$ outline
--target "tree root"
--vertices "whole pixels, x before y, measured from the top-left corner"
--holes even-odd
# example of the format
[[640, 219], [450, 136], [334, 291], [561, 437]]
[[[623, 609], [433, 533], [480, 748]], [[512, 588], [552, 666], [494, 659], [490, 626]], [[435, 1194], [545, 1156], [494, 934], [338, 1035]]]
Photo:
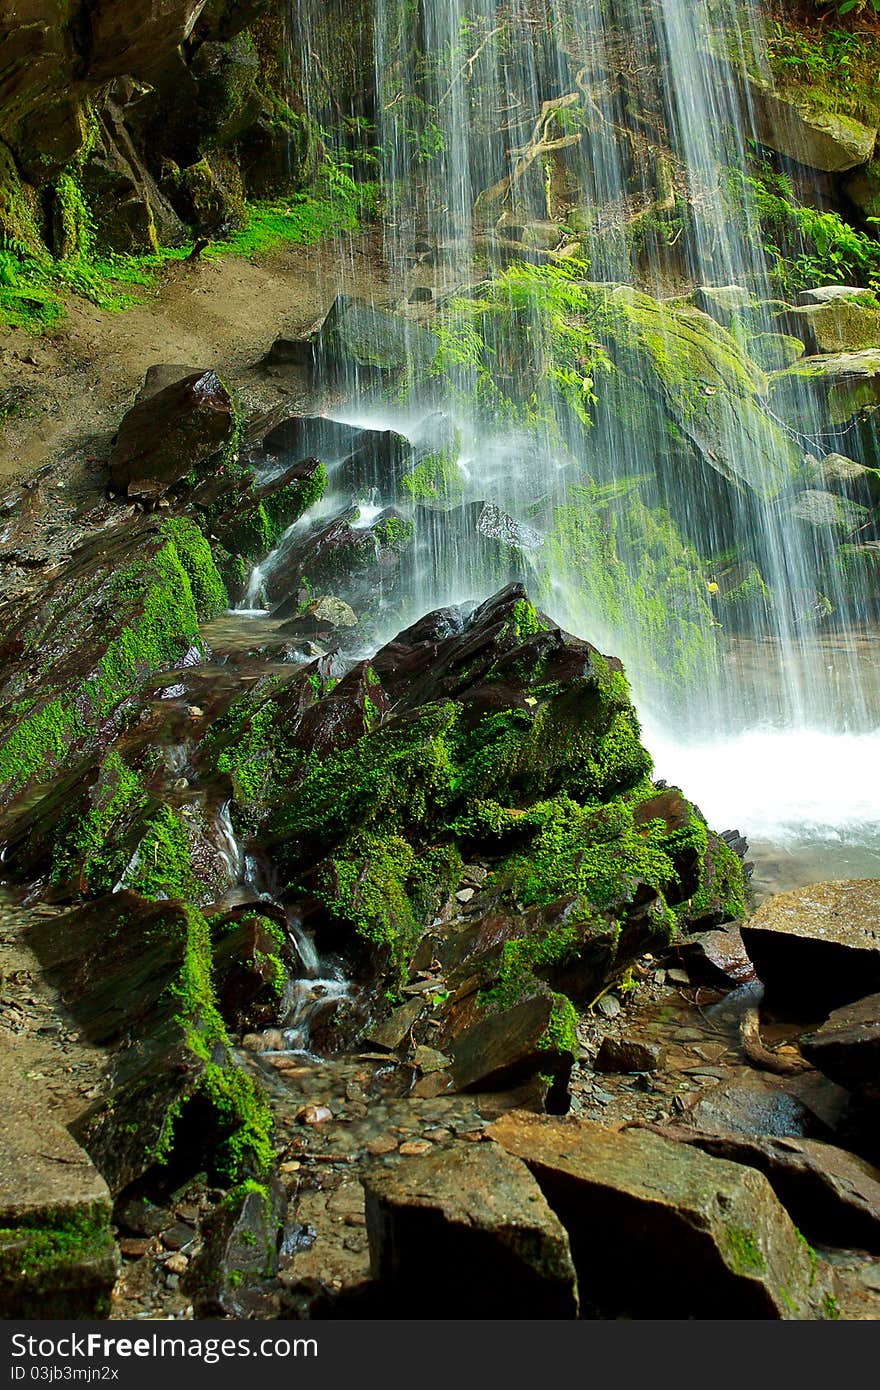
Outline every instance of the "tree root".
[[792, 1075], [811, 1070], [810, 1064], [793, 1049], [776, 1051], [767, 1047], [761, 1037], [758, 1009], [754, 1007], [746, 1010], [740, 1022], [740, 1043], [745, 1057], [750, 1064], [759, 1069], [782, 1075]]

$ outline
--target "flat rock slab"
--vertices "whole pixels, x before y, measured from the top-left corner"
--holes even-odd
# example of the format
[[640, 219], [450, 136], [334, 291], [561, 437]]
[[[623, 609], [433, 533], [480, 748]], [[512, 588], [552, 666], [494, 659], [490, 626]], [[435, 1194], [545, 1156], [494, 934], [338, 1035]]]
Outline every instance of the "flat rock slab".
[[442, 1318], [575, 1318], [578, 1312], [576, 1278], [566, 1233], [525, 1165], [497, 1146], [480, 1143], [458, 1150], [375, 1166], [364, 1179], [372, 1276], [388, 1288], [397, 1315]]
[[764, 987], [767, 1004], [828, 1011], [880, 989], [880, 880], [862, 879], [812, 885], [769, 898], [741, 930], [743, 942]]
[[809, 1251], [763, 1174], [641, 1131], [614, 1132], [591, 1122], [514, 1113], [499, 1119], [486, 1133], [508, 1152], [522, 1159], [535, 1175], [548, 1202], [569, 1232], [582, 1304], [601, 1317], [801, 1319], [816, 1316], [817, 1276]]
[[880, 1170], [860, 1158], [836, 1146], [811, 1139], [707, 1134], [681, 1125], [653, 1126], [645, 1127], [665, 1138], [698, 1148], [705, 1153], [757, 1169], [765, 1175], [790, 1216], [811, 1242], [880, 1253]]
[[60, 1317], [89, 1318], [106, 1315], [117, 1272], [117, 1252], [110, 1232], [111, 1202], [108, 1188], [85, 1153], [62, 1126], [34, 1102], [33, 1090], [19, 1077], [15, 1059], [5, 1044], [0, 1043], [0, 1101], [5, 1119], [0, 1139], [0, 1316], [22, 1318]]
[[880, 992], [833, 1011], [821, 1027], [801, 1038], [800, 1045], [804, 1056], [832, 1080], [850, 1089], [869, 1091], [880, 1100]]
[[767, 1135], [778, 1137], [815, 1136], [825, 1132], [822, 1124], [807, 1104], [781, 1086], [755, 1079], [743, 1082], [733, 1082], [713, 1088], [698, 1101], [690, 1113], [690, 1120], [698, 1129], [717, 1134], [738, 1134], [746, 1136]]

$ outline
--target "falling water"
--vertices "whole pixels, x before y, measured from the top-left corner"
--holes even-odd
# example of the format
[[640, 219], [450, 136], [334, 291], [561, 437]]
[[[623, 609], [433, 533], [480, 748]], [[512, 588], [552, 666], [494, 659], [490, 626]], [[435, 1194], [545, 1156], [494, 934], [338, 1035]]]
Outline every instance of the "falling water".
[[[812, 522], [802, 511], [815, 458], [834, 451], [858, 457], [858, 438], [832, 428], [809, 396], [799, 401], [795, 427], [749, 355], [779, 331], [753, 184], [747, 178], [756, 123], [745, 75], [769, 76], [760, 7], [716, 0], [377, 0], [375, 33], [377, 114], [388, 266], [405, 302], [439, 304], [445, 374], [425, 387], [414, 367], [407, 410], [356, 380], [346, 418], [398, 429], [414, 440], [444, 413], [455, 422], [456, 503], [421, 509], [408, 577], [408, 603], [388, 616], [390, 626], [440, 603], [482, 597], [511, 573], [524, 574], [554, 617], [623, 658], [665, 772], [683, 778], [673, 750], [687, 748], [718, 785], [731, 784], [729, 819], [787, 830], [880, 825], [880, 800], [872, 789], [848, 803], [838, 772], [866, 768], [876, 744], [877, 675], [868, 635], [878, 616], [864, 584], [845, 573], [837, 549], [847, 526]], [[710, 333], [710, 358], [734, 363], [723, 381], [690, 365], [681, 337]], [[486, 509], [515, 529], [507, 563], [484, 545]], [[584, 355], [560, 355], [553, 318], [580, 317]], [[704, 318], [712, 298], [687, 298], [700, 286], [721, 291], [717, 319], [730, 321], [737, 337]], [[819, 782], [808, 797], [792, 772], [799, 757], [810, 763]], [[752, 780], [752, 802], [729, 771], [740, 760]], [[738, 293], [749, 301], [732, 320], [722, 306]], [[434, 311], [411, 310], [433, 329]], [[568, 284], [551, 272], [573, 266]]]

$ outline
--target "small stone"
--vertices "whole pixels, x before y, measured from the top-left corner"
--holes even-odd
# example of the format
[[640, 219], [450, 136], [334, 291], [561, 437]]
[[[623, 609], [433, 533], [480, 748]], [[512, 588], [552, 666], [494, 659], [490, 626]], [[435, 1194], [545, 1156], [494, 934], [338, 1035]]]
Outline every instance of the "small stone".
[[621, 1006], [619, 1001], [616, 996], [612, 994], [608, 994], [603, 996], [598, 1002], [596, 1006], [597, 1011], [610, 1020], [617, 1018], [621, 1012]]
[[391, 1135], [386, 1134], [377, 1137], [367, 1142], [366, 1147], [366, 1152], [372, 1156], [381, 1156], [396, 1151], [398, 1146], [398, 1140]]
[[421, 1156], [429, 1152], [433, 1146], [429, 1141], [421, 1140], [405, 1141], [399, 1146], [398, 1153], [403, 1156], [411, 1156], [416, 1157]]
[[673, 983], [683, 985], [690, 985], [690, 977], [686, 971], [677, 967], [672, 967], [667, 970], [667, 980]]
[[119, 1249], [124, 1258], [139, 1259], [146, 1255], [152, 1247], [152, 1239], [139, 1237], [127, 1237], [119, 1240]]
[[189, 1261], [186, 1256], [178, 1252], [171, 1254], [164, 1263], [164, 1269], [170, 1274], [179, 1276], [186, 1272], [189, 1265]]
[[463, 904], [469, 903], [475, 894], [475, 889], [471, 887], [467, 887], [460, 890], [455, 894], [457, 901]]
[[177, 1222], [161, 1233], [161, 1240], [164, 1247], [172, 1251], [179, 1251], [190, 1243], [195, 1237], [196, 1233], [194, 1229], [185, 1223]]
[[280, 1166], [280, 1172], [283, 1174], [290, 1174], [298, 1172], [301, 1168], [302, 1164], [298, 1161], [292, 1160], [284, 1162]]
[[332, 1119], [333, 1115], [329, 1107], [321, 1105], [307, 1105], [300, 1108], [296, 1113], [296, 1119], [299, 1123], [312, 1126], [324, 1123]]
[[481, 887], [485, 882], [488, 877], [488, 870], [484, 867], [480, 865], [466, 865], [463, 874], [463, 884], [475, 887]]
[[661, 1066], [661, 1050], [657, 1045], [626, 1038], [615, 1039], [605, 1038], [601, 1045], [595, 1061], [595, 1070], [599, 1072], [648, 1072], [655, 1071]]
[[424, 1045], [418, 1045], [415, 1050], [414, 1059], [416, 1065], [423, 1074], [428, 1074], [446, 1069], [452, 1065], [451, 1059], [442, 1053]]

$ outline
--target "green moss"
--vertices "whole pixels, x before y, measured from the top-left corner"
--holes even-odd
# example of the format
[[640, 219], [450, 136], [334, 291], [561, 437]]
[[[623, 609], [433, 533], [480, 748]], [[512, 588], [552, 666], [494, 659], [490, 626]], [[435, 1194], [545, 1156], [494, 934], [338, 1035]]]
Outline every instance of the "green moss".
[[51, 876], [53, 882], [62, 882], [74, 871], [81, 873], [85, 890], [94, 894], [111, 891], [122, 876], [129, 857], [128, 851], [117, 843], [117, 833], [127, 831], [134, 816], [146, 806], [148, 798], [141, 777], [123, 762], [117, 751], [111, 750], [102, 766], [89, 809], [82, 815], [77, 808], [70, 826], [62, 826], [53, 850]]
[[461, 500], [463, 493], [462, 477], [458, 465], [458, 441], [453, 445], [430, 454], [420, 460], [402, 480], [402, 487], [415, 502], [441, 502], [451, 507]]
[[16, 1284], [22, 1291], [34, 1289], [51, 1293], [54, 1279], [63, 1279], [64, 1268], [106, 1260], [110, 1267], [116, 1252], [110, 1228], [110, 1211], [105, 1203], [93, 1203], [80, 1210], [65, 1210], [61, 1214], [47, 1213], [46, 1220], [36, 1223], [33, 1213], [24, 1223], [0, 1229], [0, 1281]]
[[545, 1034], [540, 1043], [540, 1048], [570, 1054], [575, 1058], [578, 1054], [579, 1044], [577, 1034], [577, 1014], [573, 1004], [567, 997], [561, 994], [555, 994], [551, 1013]]
[[766, 1268], [766, 1263], [759, 1244], [753, 1232], [741, 1227], [727, 1226], [724, 1233], [727, 1257], [735, 1273], [744, 1276], [763, 1273]]
[[199, 886], [193, 871], [189, 842], [183, 823], [171, 807], [163, 804], [148, 823], [147, 828], [124, 875], [124, 886], [148, 898], [177, 898], [187, 900], [198, 896]]
[[228, 605], [228, 596], [224, 582], [216, 564], [209, 544], [200, 528], [186, 517], [178, 517], [164, 523], [163, 532], [174, 544], [177, 556], [190, 581], [190, 587], [197, 616], [200, 621], [206, 621], [224, 611]]

